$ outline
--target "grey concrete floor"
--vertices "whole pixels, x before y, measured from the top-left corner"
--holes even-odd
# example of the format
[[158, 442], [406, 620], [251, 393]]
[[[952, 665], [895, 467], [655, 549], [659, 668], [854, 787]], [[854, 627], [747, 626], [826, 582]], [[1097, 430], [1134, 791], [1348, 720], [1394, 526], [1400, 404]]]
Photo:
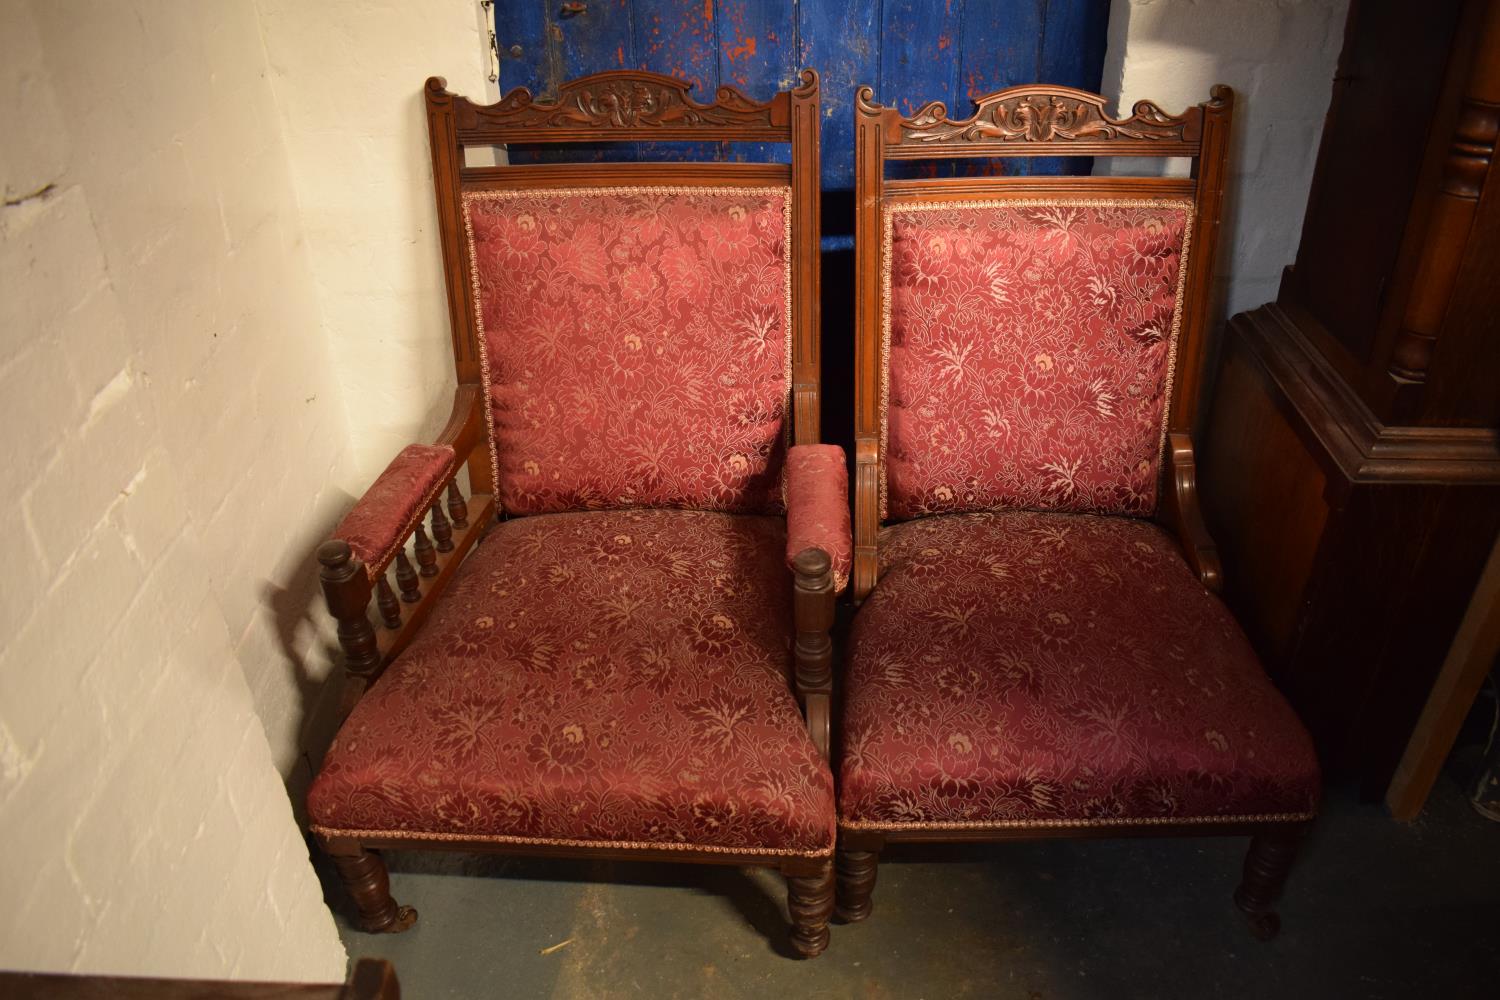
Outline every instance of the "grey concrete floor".
[[432, 854], [391, 854], [393, 894], [421, 912], [417, 926], [400, 936], [365, 935], [348, 926], [346, 900], [325, 871], [325, 886], [351, 956], [381, 956], [394, 961], [406, 998], [783, 997], [984, 998], [1423, 998], [1500, 997], [1500, 826], [1472, 813], [1456, 781], [1444, 778], [1419, 822], [1400, 825], [1346, 791], [1330, 790], [1321, 823], [1303, 852], [1281, 907], [1283, 933], [1264, 945], [1250, 938], [1230, 900], [1246, 842], [1241, 839], [1073, 841], [891, 849], [881, 863], [873, 917], [860, 925], [834, 926], [829, 950], [814, 961], [786, 957], [784, 888], [775, 872], [694, 866], [527, 860]]

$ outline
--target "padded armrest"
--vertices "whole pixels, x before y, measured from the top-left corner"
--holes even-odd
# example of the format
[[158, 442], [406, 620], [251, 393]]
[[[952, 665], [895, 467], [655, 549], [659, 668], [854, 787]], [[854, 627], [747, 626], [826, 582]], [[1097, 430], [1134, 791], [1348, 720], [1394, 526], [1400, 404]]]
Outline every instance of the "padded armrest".
[[437, 498], [454, 463], [455, 451], [450, 445], [412, 445], [406, 447], [395, 457], [335, 529], [333, 537], [346, 542], [373, 578], [384, 570], [420, 519]]
[[820, 548], [830, 557], [836, 593], [842, 591], [849, 579], [853, 549], [848, 493], [848, 474], [843, 450], [835, 444], [794, 445], [788, 452], [786, 484], [787, 526], [787, 561], [789, 568], [798, 554], [808, 548]]

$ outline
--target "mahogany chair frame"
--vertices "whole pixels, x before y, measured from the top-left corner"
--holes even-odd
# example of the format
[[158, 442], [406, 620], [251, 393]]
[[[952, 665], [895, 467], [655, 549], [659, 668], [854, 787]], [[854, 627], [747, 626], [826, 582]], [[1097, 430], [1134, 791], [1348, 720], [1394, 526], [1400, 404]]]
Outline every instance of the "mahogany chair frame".
[[[1118, 197], [1191, 199], [1196, 231], [1181, 294], [1186, 297], [1177, 348], [1157, 518], [1179, 541], [1184, 557], [1208, 590], [1222, 592], [1222, 565], [1199, 508], [1192, 438], [1202, 384], [1205, 340], [1223, 201], [1234, 92], [1227, 86], [1213, 86], [1209, 100], [1174, 116], [1149, 101], [1137, 102], [1128, 118], [1110, 117], [1103, 96], [1068, 87], [1028, 84], [978, 97], [973, 117], [955, 122], [941, 102], [931, 102], [909, 116], [873, 102], [873, 88], [861, 86], [855, 98], [856, 182], [856, 382], [853, 599], [859, 605], [877, 584], [880, 509], [884, 294], [881, 266], [883, 216], [892, 200], [929, 202], [1018, 197]], [[1129, 836], [1249, 835], [1252, 839], [1236, 901], [1257, 937], [1268, 938], [1280, 927], [1273, 908], [1308, 823], [1171, 823], [1111, 826], [880, 831], [847, 828], [840, 822], [837, 862], [838, 917], [851, 923], [869, 916], [879, 853], [889, 841], [958, 842]], [[1189, 158], [1192, 172], [1186, 177], [1062, 176], [1005, 176], [887, 179], [887, 161], [1057, 156]]]
[[[792, 331], [791, 444], [819, 443], [820, 341], [820, 233], [819, 84], [815, 71], [803, 70], [797, 87], [759, 103], [725, 85], [707, 105], [689, 97], [690, 85], [673, 77], [638, 71], [605, 72], [564, 82], [555, 100], [537, 100], [524, 88], [513, 89], [494, 105], [481, 105], [448, 91], [442, 78], [427, 79], [425, 96], [457, 385], [451, 418], [435, 443], [452, 447], [456, 457], [445, 478], [450, 507], [431, 506], [434, 545], [427, 539], [420, 511], [408, 526], [420, 570], [413, 570], [404, 551], [394, 553], [400, 601], [385, 581], [386, 565], [367, 571], [343, 540], [327, 541], [319, 550], [325, 596], [337, 623], [347, 674], [345, 713], [412, 639], [467, 552], [504, 512], [497, 506], [485, 418], [478, 323], [470, 293], [471, 255], [462, 220], [464, 192], [565, 187], [598, 188], [647, 185], [791, 186]], [[698, 850], [570, 847], [540, 844], [506, 844], [446, 837], [359, 840], [318, 835], [320, 846], [333, 858], [366, 931], [398, 932], [412, 925], [417, 913], [391, 898], [386, 867], [377, 850], [389, 848], [776, 867], [788, 879], [793, 948], [807, 958], [825, 949], [834, 899], [833, 857], [778, 856]], [[831, 629], [836, 596], [830, 558], [822, 549], [806, 549], [793, 562], [794, 686], [815, 746], [828, 758], [833, 684]], [[617, 142], [765, 143], [790, 145], [790, 163], [692, 162], [588, 162], [490, 166], [467, 166], [465, 149], [512, 144], [590, 144]], [[453, 481], [464, 466], [474, 491], [466, 503]], [[384, 626], [378, 633], [368, 618], [371, 595], [375, 595]]]

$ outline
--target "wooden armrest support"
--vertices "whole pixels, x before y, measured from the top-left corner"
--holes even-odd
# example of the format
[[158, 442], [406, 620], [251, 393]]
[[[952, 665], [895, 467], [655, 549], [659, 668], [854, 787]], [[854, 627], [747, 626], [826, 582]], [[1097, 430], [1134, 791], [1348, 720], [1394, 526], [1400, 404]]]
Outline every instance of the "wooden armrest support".
[[871, 436], [856, 440], [855, 464], [854, 541], [855, 545], [852, 578], [852, 596], [855, 604], [860, 604], [876, 584], [878, 575], [877, 537], [880, 523], [879, 482], [879, 441]]
[[[435, 443], [453, 455], [434, 486], [412, 510], [390, 546], [368, 565], [347, 538], [336, 537], [319, 546], [320, 578], [330, 613], [336, 618], [347, 678], [342, 707], [345, 715], [397, 654], [407, 646], [463, 559], [492, 522], [497, 512], [493, 495], [477, 492], [465, 500], [455, 479], [464, 460], [482, 443], [479, 386], [459, 385], [451, 417]], [[378, 634], [369, 617], [370, 596], [374, 595], [384, 628]], [[400, 594], [399, 599], [387, 580], [386, 569], [394, 561]], [[407, 538], [411, 538], [417, 565], [414, 569], [405, 548]], [[431, 538], [423, 524], [430, 522]]]
[[835, 586], [830, 555], [819, 548], [806, 548], [793, 559], [794, 585], [794, 613], [796, 636], [794, 647], [795, 686], [811, 737], [826, 760], [830, 757], [831, 731], [831, 705], [833, 685], [831, 628], [834, 620]]
[[1215, 593], [1222, 592], [1223, 579], [1222, 566], [1216, 546], [1202, 517], [1196, 486], [1196, 468], [1193, 446], [1190, 436], [1184, 432], [1171, 432], [1166, 453], [1167, 473], [1162, 506], [1164, 520], [1176, 535], [1188, 561], [1206, 588]]

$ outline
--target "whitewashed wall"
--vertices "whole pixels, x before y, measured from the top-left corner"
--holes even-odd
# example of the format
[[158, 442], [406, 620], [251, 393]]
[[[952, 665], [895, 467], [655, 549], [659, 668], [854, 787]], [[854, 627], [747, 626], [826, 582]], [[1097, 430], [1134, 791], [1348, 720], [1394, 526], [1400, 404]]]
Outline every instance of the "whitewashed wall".
[[[1342, 39], [1347, 0], [1113, 0], [1102, 89], [1126, 111], [1136, 100], [1151, 99], [1171, 113], [1207, 99], [1212, 84], [1228, 83], [1237, 93], [1226, 222], [1218, 265], [1223, 316], [1274, 300], [1282, 268], [1295, 258], [1312, 171]], [[1121, 173], [1138, 171], [1140, 162], [1120, 163]]]
[[295, 758], [295, 735], [320, 678], [297, 675], [317, 637], [274, 606], [280, 594], [305, 586], [305, 553], [344, 499], [329, 485], [346, 464], [350, 431], [323, 331], [254, 2], [38, 1], [0, 8], [0, 425], [0, 529], [9, 553], [0, 583], [0, 917], [0, 967], [148, 974], [339, 981], [346, 961], [275, 763]]
[[356, 0], [257, 0], [319, 304], [353, 431], [349, 492], [359, 493], [405, 444], [431, 438], [449, 414], [454, 376], [422, 87], [428, 76], [445, 76], [450, 90], [484, 102], [493, 99], [483, 64], [482, 14], [476, 0], [425, 0], [421, 3], [372, 5]]

